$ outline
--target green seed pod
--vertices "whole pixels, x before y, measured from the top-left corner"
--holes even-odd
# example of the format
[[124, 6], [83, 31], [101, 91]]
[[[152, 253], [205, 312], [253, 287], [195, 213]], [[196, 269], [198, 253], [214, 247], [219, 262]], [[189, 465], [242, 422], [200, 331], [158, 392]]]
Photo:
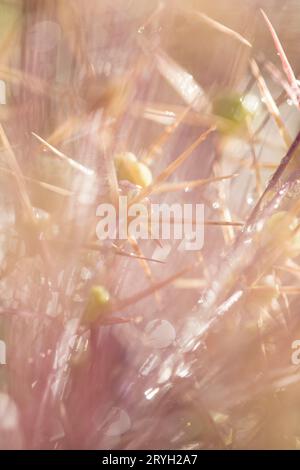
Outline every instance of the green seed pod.
[[149, 186], [152, 182], [152, 174], [149, 168], [143, 163], [139, 162], [133, 153], [129, 152], [123, 152], [125, 153], [118, 154], [115, 158], [115, 165], [117, 173], [118, 180], [126, 180], [136, 185], [143, 187], [143, 188]]
[[87, 306], [82, 319], [82, 323], [87, 324], [91, 324], [97, 321], [102, 314], [106, 312], [109, 305], [110, 299], [110, 295], [106, 288], [100, 285], [91, 287], [88, 301]]
[[251, 116], [251, 114], [244, 104], [240, 95], [235, 93], [229, 93], [229, 94], [217, 96], [213, 101], [213, 113], [217, 118], [221, 118], [218, 123], [218, 127], [221, 132], [226, 135], [233, 134], [242, 129], [246, 127], [246, 122], [247, 118]]

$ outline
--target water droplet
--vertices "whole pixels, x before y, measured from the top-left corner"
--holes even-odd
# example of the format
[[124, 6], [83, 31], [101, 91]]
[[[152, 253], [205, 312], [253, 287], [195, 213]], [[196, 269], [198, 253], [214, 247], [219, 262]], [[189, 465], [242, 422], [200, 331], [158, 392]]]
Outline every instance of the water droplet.
[[243, 105], [248, 112], [251, 113], [251, 114], [256, 112], [259, 106], [259, 99], [256, 95], [252, 94], [247, 94], [243, 99], [242, 101]]
[[88, 280], [92, 278], [92, 274], [91, 270], [87, 269], [89, 268], [83, 267], [81, 271], [81, 279], [84, 280]]
[[158, 375], [158, 384], [162, 384], [166, 382], [171, 378], [175, 362], [175, 355], [171, 354], [163, 363], [160, 368]]
[[105, 433], [105, 435], [111, 437], [115, 437], [119, 436], [123, 434], [129, 430], [131, 426], [131, 421], [129, 416], [126, 411], [122, 409], [117, 407], [113, 407], [110, 413], [108, 418], [108, 422], [110, 423]]
[[156, 319], [149, 322], [146, 326], [145, 331], [146, 341], [148, 346], [159, 349], [165, 348], [171, 345], [174, 341], [176, 337], [176, 332], [173, 326], [169, 321], [165, 320]]
[[247, 197], [247, 204], [251, 206], [253, 205], [254, 201], [254, 200], [253, 196], [249, 195]]
[[177, 368], [175, 373], [176, 373], [177, 376], [183, 378], [189, 376], [191, 372], [189, 366], [183, 361], [182, 361]]
[[168, 257], [171, 251], [172, 247], [172, 245], [168, 244], [161, 247], [159, 245], [154, 251], [152, 257], [153, 259], [161, 261], [165, 261]]
[[158, 392], [159, 390], [158, 386], [157, 388], [150, 388], [145, 391], [145, 393], [144, 393], [147, 400], [151, 400]]
[[139, 372], [142, 376], [146, 376], [151, 372], [152, 372], [157, 365], [158, 365], [159, 359], [157, 355], [151, 354], [146, 360], [141, 367], [139, 371]]
[[178, 343], [184, 352], [188, 352], [188, 351], [192, 350], [193, 347], [195, 342], [195, 338], [200, 335], [203, 330], [205, 325], [198, 320], [194, 317], [189, 317], [191, 318], [188, 318], [184, 326], [179, 339], [178, 338]]

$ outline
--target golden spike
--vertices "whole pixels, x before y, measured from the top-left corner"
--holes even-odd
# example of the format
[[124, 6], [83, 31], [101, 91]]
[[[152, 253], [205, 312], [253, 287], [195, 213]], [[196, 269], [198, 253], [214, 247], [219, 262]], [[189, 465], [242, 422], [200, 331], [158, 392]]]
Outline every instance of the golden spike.
[[155, 292], [161, 289], [167, 285], [171, 284], [178, 278], [185, 274], [195, 266], [193, 265], [189, 265], [184, 268], [178, 272], [174, 274], [162, 281], [158, 282], [150, 287], [128, 298], [124, 299], [112, 304], [111, 313], [117, 312], [126, 308], [138, 302], [151, 295]]
[[156, 186], [165, 181], [169, 176], [175, 172], [178, 167], [184, 163], [184, 162], [199, 145], [204, 142], [211, 133], [217, 128], [211, 127], [206, 131], [199, 136], [187, 149], [172, 162], [156, 177], [152, 184], [145, 188], [131, 201], [130, 205], [131, 205], [139, 201], [148, 196], [155, 190]]
[[253, 141], [253, 137], [251, 133], [250, 124], [249, 119], [246, 119], [246, 123], [249, 136], [249, 140], [248, 141], [252, 158], [252, 170], [253, 168], [255, 174], [256, 190], [257, 196], [260, 197], [262, 192], [262, 180], [260, 172], [260, 167], [258, 164], [255, 148]]
[[277, 51], [281, 61], [283, 70], [287, 78], [292, 91], [293, 91], [294, 96], [291, 97], [297, 106], [299, 107], [300, 92], [300, 88], [292, 68], [288, 60], [284, 50], [273, 26], [265, 12], [261, 8], [261, 12], [268, 27], [270, 31]]
[[[154, 284], [155, 280], [155, 279], [151, 270], [149, 264], [145, 258], [143, 253], [138, 243], [134, 238], [130, 236], [128, 239], [128, 241], [133, 248], [133, 249], [137, 256], [137, 259], [139, 259], [140, 264], [145, 273], [146, 276], [149, 280], [152, 286]], [[155, 295], [156, 301], [159, 305], [161, 299], [160, 298], [159, 292], [155, 292]]]
[[190, 105], [184, 109], [182, 113], [178, 116], [173, 124], [166, 127], [164, 131], [156, 140], [150, 147], [141, 161], [147, 164], [153, 163], [153, 156], [158, 154], [158, 150], [161, 150], [163, 146], [174, 133], [179, 126], [181, 122], [183, 122], [186, 117], [191, 109], [191, 105]]
[[254, 59], [250, 59], [250, 66], [253, 76], [256, 78], [259, 90], [261, 95], [264, 100], [266, 106], [269, 113], [273, 118], [283, 140], [287, 148], [291, 146], [291, 138], [289, 134], [281, 117], [280, 112], [269, 90], [265, 81], [260, 72], [258, 65]]
[[[62, 196], [72, 196], [74, 193], [70, 191], [60, 187], [47, 183], [43, 181], [32, 178], [27, 176], [23, 176], [24, 180], [28, 181], [36, 185], [37, 185]], [[14, 177], [17, 178], [17, 177], [16, 173], [11, 170], [8, 169], [3, 167], [0, 167], [0, 171], [9, 174]]]
[[90, 176], [94, 175], [94, 171], [78, 162], [67, 156], [45, 140], [41, 137], [36, 134], [36, 133], [32, 132], [32, 134], [36, 139], [50, 150], [58, 157], [62, 160], [66, 162], [68, 165], [84, 174], [88, 176]]
[[214, 177], [189, 181], [182, 181], [177, 183], [175, 182], [162, 184], [157, 186], [152, 193], [154, 194], [184, 190], [188, 190], [211, 183], [220, 181], [233, 178], [239, 175], [235, 172], [234, 174], [217, 177]]
[[[220, 201], [220, 205], [219, 212], [222, 218], [224, 216], [225, 221], [232, 222], [232, 216], [229, 208], [226, 204], [226, 199], [225, 188], [224, 183], [217, 186], [217, 193]], [[225, 243], [228, 245], [231, 243], [235, 236], [233, 228], [227, 224], [223, 224], [223, 230], [222, 230]], [[216, 145], [216, 149], [217, 157], [214, 164], [213, 169], [213, 174], [217, 177], [221, 173], [220, 162], [221, 149], [219, 140]]]
[[68, 118], [54, 130], [52, 134], [47, 138], [47, 142], [53, 144], [51, 145], [56, 145], [63, 140], [68, 138], [72, 135], [75, 130], [81, 126], [81, 121], [80, 117], [77, 116], [73, 117], [73, 116]]
[[192, 9], [188, 10], [183, 10], [183, 13], [187, 14], [193, 18], [193, 19], [197, 19], [206, 24], [212, 28], [222, 33], [227, 35], [236, 40], [242, 44], [250, 48], [252, 47], [252, 44], [243, 36], [239, 33], [228, 27], [218, 21], [203, 13]]
[[35, 223], [36, 219], [34, 215], [32, 206], [29, 198], [24, 180], [24, 177], [22, 173], [14, 153], [3, 128], [0, 123], [0, 137], [7, 152], [8, 158], [8, 165], [10, 169], [15, 176], [19, 193], [24, 206], [28, 213], [30, 220]]

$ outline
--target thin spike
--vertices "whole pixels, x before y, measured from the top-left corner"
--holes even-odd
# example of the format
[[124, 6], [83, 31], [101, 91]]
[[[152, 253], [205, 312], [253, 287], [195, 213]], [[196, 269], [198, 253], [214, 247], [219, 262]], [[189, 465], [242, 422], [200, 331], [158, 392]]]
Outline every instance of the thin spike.
[[[37, 185], [62, 196], [71, 196], [74, 194], [73, 192], [45, 182], [40, 180], [35, 179], [24, 175], [23, 177], [24, 179], [25, 180]], [[11, 170], [8, 169], [3, 167], [0, 167], [0, 171], [9, 174], [14, 177], [17, 178], [17, 174]]]
[[242, 44], [250, 48], [252, 47], [252, 44], [243, 36], [239, 33], [228, 27], [218, 21], [203, 13], [195, 10], [191, 10], [185, 11], [184, 9], [184, 13], [186, 13], [194, 19], [197, 19], [214, 29], [222, 33], [227, 35], [236, 40]]
[[163, 182], [181, 166], [184, 162], [199, 145], [204, 142], [211, 133], [215, 131], [216, 127], [211, 127], [206, 131], [199, 136], [189, 147], [163, 170], [156, 178], [153, 183], [146, 188], [140, 192], [138, 196], [132, 200], [131, 204], [135, 203], [143, 199], [151, 194], [155, 189], [157, 185]]
[[75, 169], [88, 176], [90, 176], [94, 175], [94, 171], [85, 166], [78, 162], [67, 156], [45, 140], [41, 137], [36, 134], [36, 133], [32, 132], [32, 134], [36, 139], [50, 150], [58, 157], [64, 161], [70, 166]]
[[17, 186], [22, 202], [26, 209], [30, 219], [33, 222], [35, 222], [35, 218], [33, 213], [33, 209], [27, 192], [26, 186], [24, 182], [24, 177], [22, 173], [14, 153], [3, 128], [0, 123], [0, 137], [7, 152], [8, 158], [8, 165], [10, 169], [15, 175]]
[[217, 177], [208, 178], [189, 181], [184, 181], [176, 183], [168, 183], [162, 184], [158, 186], [154, 189], [153, 194], [178, 191], [183, 190], [190, 190], [200, 186], [228, 179], [231, 179], [239, 175], [235, 172], [234, 174]]
[[185, 274], [195, 266], [193, 265], [189, 265], [178, 272], [172, 275], [164, 280], [159, 282], [144, 290], [128, 298], [115, 303], [112, 307], [110, 314], [124, 309], [132, 305], [137, 303], [142, 300], [151, 295], [155, 292], [170, 284], [178, 278]]
[[[273, 189], [279, 180], [281, 176], [290, 162], [298, 148], [300, 144], [300, 131], [299, 131], [292, 144], [285, 155], [282, 159], [276, 170], [263, 193], [256, 204], [247, 222], [248, 225], [252, 223], [261, 207], [264, 199], [268, 192]], [[292, 209], [296, 212], [299, 209], [296, 203], [295, 208]]]
[[[224, 218], [227, 224], [223, 225], [222, 233], [223, 233], [224, 240], [227, 246], [231, 243], [234, 238], [235, 234], [232, 226], [228, 225], [228, 221], [230, 224], [232, 221], [232, 217], [230, 209], [226, 203], [227, 198], [226, 197], [226, 190], [224, 182], [217, 186], [217, 193], [219, 201], [219, 211], [220, 217]], [[217, 177], [221, 174], [221, 158], [222, 152], [220, 140], [218, 140], [215, 147], [216, 149], [216, 158], [213, 167], [213, 174]]]
[[158, 151], [162, 149], [163, 146], [174, 133], [178, 127], [184, 120], [191, 108], [189, 105], [178, 117], [173, 124], [168, 126], [165, 130], [156, 140], [150, 147], [143, 158], [142, 157], [142, 162], [149, 164], [153, 162], [153, 156], [158, 154]]
[[295, 106], [298, 107], [298, 99], [290, 85], [283, 77], [281, 73], [277, 68], [272, 62], [268, 61], [265, 65], [265, 69], [269, 72], [274, 81], [282, 87], [285, 91], [287, 95], [292, 101]]
[[48, 144], [56, 145], [62, 141], [63, 140], [70, 139], [74, 131], [78, 131], [81, 126], [81, 121], [79, 117], [77, 116], [71, 116], [61, 123], [50, 135], [47, 139]]
[[253, 136], [251, 133], [250, 124], [248, 119], [246, 123], [247, 127], [247, 130], [249, 135], [249, 139], [248, 139], [252, 160], [252, 170], [253, 168], [255, 174], [256, 192], [258, 197], [261, 195], [262, 191], [262, 180], [260, 172], [260, 167], [258, 163], [257, 157], [253, 140]]
[[[155, 279], [149, 265], [147, 260], [146, 260], [142, 251], [138, 243], [134, 238], [130, 236], [128, 239], [128, 241], [131, 245], [139, 260], [141, 266], [144, 271], [146, 276], [152, 285], [155, 283]], [[155, 298], [158, 305], [159, 307], [161, 299], [159, 292], [155, 292]]]
[[157, 67], [162, 76], [166, 79], [176, 92], [181, 96], [185, 103], [200, 113], [204, 108], [208, 113], [211, 109], [211, 105], [204, 91], [191, 75], [164, 52], [160, 50], [155, 54]]
[[300, 89], [296, 78], [292, 68], [288, 60], [284, 50], [273, 26], [265, 12], [261, 8], [261, 12], [268, 27], [270, 31], [277, 51], [281, 60], [283, 70], [286, 76], [291, 87], [297, 98], [298, 102], [298, 108], [300, 101]]
[[[144, 257], [145, 256], [136, 255], [135, 253], [129, 252], [126, 251], [113, 243], [112, 242], [112, 247], [114, 251], [117, 255], [123, 256], [136, 259], [141, 259], [145, 260], [149, 262], [153, 262], [161, 264], [164, 264], [165, 262], [154, 258]], [[82, 245], [82, 248], [101, 252], [106, 250], [108, 248], [105, 248], [96, 243], [86, 243]], [[67, 240], [66, 242], [61, 241], [60, 243], [68, 244]]]
[[260, 91], [261, 95], [264, 100], [266, 106], [269, 113], [273, 118], [276, 124], [284, 142], [287, 147], [289, 147], [291, 143], [291, 138], [286, 128], [282, 119], [278, 108], [270, 92], [264, 79], [261, 74], [258, 66], [255, 60], [251, 58], [250, 63], [251, 70], [253, 74], [257, 81], [258, 87]]

